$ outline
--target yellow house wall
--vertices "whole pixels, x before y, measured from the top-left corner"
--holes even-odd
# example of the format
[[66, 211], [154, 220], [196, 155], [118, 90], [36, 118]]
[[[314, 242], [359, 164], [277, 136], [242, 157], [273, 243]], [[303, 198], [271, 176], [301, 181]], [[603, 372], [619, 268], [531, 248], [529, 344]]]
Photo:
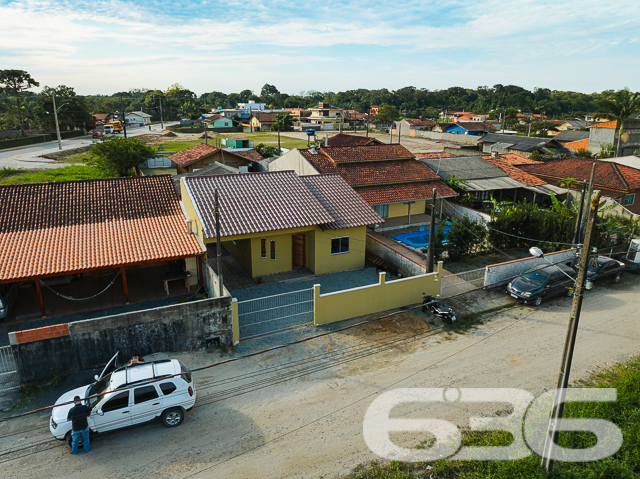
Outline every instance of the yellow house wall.
[[181, 200], [184, 208], [187, 214], [188, 218], [192, 220], [191, 229], [204, 243], [204, 238], [202, 230], [202, 225], [200, 222], [194, 206], [189, 195], [188, 194], [184, 183], [182, 178], [180, 182], [181, 194]]
[[[291, 234], [280, 234], [276, 235], [263, 235], [266, 239], [267, 254], [267, 258], [261, 258], [261, 237], [251, 238], [251, 258], [252, 270], [251, 275], [255, 277], [259, 276], [292, 270], [292, 243]], [[276, 241], [276, 260], [270, 260], [271, 255], [270, 244], [271, 239]]]
[[[316, 274], [323, 274], [360, 268], [364, 267], [365, 261], [366, 227], [362, 227], [334, 230], [330, 230], [322, 231], [319, 227], [314, 233], [314, 238], [307, 237], [309, 246], [313, 242], [314, 247], [312, 253], [308, 247], [308, 256], [313, 258], [313, 267], [309, 263], [309, 268]], [[350, 237], [350, 246], [349, 253], [331, 254], [331, 239], [346, 236]]]
[[[408, 205], [401, 203], [389, 203], [388, 218], [407, 216], [409, 212]], [[412, 204], [411, 205], [411, 215], [420, 214], [424, 214], [426, 205], [426, 200], [419, 200]]]
[[396, 280], [387, 284], [384, 273], [380, 273], [378, 284], [321, 295], [320, 285], [314, 285], [314, 322], [316, 326], [330, 323], [419, 303], [424, 292], [435, 297], [441, 296], [441, 286], [442, 262], [439, 262], [437, 272]]

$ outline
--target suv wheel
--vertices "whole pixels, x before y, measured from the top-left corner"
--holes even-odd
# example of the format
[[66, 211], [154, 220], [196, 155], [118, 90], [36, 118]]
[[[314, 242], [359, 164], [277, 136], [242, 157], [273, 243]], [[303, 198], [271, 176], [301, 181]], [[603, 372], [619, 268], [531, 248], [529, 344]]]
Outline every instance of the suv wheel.
[[571, 288], [567, 288], [566, 296], [568, 297], [572, 297], [573, 295], [573, 289]]
[[620, 282], [621, 278], [621, 274], [620, 273], [615, 276], [614, 281], [616, 283]]
[[161, 417], [163, 424], [167, 427], [177, 427], [183, 422], [184, 418], [184, 411], [180, 408], [173, 408], [163, 412]]
[[69, 447], [70, 449], [72, 446], [72, 435], [70, 431], [65, 437], [65, 441]]
[[540, 306], [542, 302], [542, 297], [538, 296], [533, 302], [532, 305], [535, 306]]

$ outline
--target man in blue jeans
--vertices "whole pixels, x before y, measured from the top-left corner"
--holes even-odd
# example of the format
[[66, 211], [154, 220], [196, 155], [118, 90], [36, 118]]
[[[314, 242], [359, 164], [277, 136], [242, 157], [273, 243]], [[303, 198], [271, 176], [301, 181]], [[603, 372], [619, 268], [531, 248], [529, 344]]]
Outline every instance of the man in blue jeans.
[[78, 444], [80, 435], [82, 435], [83, 445], [85, 453], [89, 452], [90, 448], [89, 437], [89, 429], [87, 419], [90, 415], [91, 411], [89, 407], [82, 404], [80, 396], [75, 396], [74, 401], [75, 405], [69, 411], [67, 421], [72, 420], [72, 447], [71, 454], [78, 454]]

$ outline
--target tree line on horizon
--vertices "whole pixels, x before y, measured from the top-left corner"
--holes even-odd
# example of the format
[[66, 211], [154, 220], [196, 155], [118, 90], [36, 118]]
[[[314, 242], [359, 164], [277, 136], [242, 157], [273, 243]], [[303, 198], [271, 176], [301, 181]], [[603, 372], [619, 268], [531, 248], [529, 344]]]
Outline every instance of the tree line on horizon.
[[512, 115], [516, 111], [544, 114], [546, 118], [559, 118], [582, 117], [588, 113], [597, 112], [618, 93], [612, 90], [588, 94], [570, 91], [551, 90], [547, 88], [535, 88], [531, 91], [515, 85], [480, 86], [474, 89], [458, 87], [436, 90], [408, 86], [397, 90], [379, 89], [375, 90], [359, 89], [336, 92], [304, 91], [297, 95], [282, 93], [273, 85], [265, 84], [258, 95], [248, 88], [235, 94], [213, 91], [199, 95], [176, 83], [165, 90], [133, 89], [108, 95], [77, 95], [72, 87], [61, 85], [56, 87], [45, 86], [39, 94], [28, 91], [39, 84], [28, 72], [20, 70], [0, 70], [0, 129], [40, 128], [49, 131], [54, 127], [52, 93], [56, 95], [56, 108], [62, 129], [91, 128], [93, 123], [92, 114], [138, 111], [149, 113], [154, 121], [160, 120], [171, 121], [186, 117], [194, 119], [213, 109], [235, 108], [238, 104], [253, 101], [267, 104], [268, 108], [311, 108], [323, 101], [339, 107], [366, 113], [371, 106], [391, 106], [397, 109], [399, 117], [436, 119], [440, 111], [472, 111], [479, 114]]

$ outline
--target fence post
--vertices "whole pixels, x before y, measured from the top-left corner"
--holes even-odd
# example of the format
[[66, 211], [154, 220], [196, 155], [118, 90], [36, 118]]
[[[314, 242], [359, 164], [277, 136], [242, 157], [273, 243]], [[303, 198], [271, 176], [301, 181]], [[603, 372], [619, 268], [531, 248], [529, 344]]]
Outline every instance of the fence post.
[[442, 297], [442, 292], [443, 284], [442, 277], [443, 265], [443, 261], [441, 260], [437, 262], [436, 272], [436, 276], [435, 281], [439, 281], [439, 292], [438, 297]]
[[321, 284], [313, 284], [313, 298], [314, 296], [313, 304], [313, 308], [314, 326], [319, 326], [317, 325], [323, 324], [323, 318], [321, 317], [320, 304], [319, 297], [320, 299], [320, 290]]
[[238, 315], [238, 302], [236, 298], [232, 298], [232, 304], [231, 302], [232, 310], [232, 340], [234, 346], [238, 344], [240, 340], [239, 320]]

